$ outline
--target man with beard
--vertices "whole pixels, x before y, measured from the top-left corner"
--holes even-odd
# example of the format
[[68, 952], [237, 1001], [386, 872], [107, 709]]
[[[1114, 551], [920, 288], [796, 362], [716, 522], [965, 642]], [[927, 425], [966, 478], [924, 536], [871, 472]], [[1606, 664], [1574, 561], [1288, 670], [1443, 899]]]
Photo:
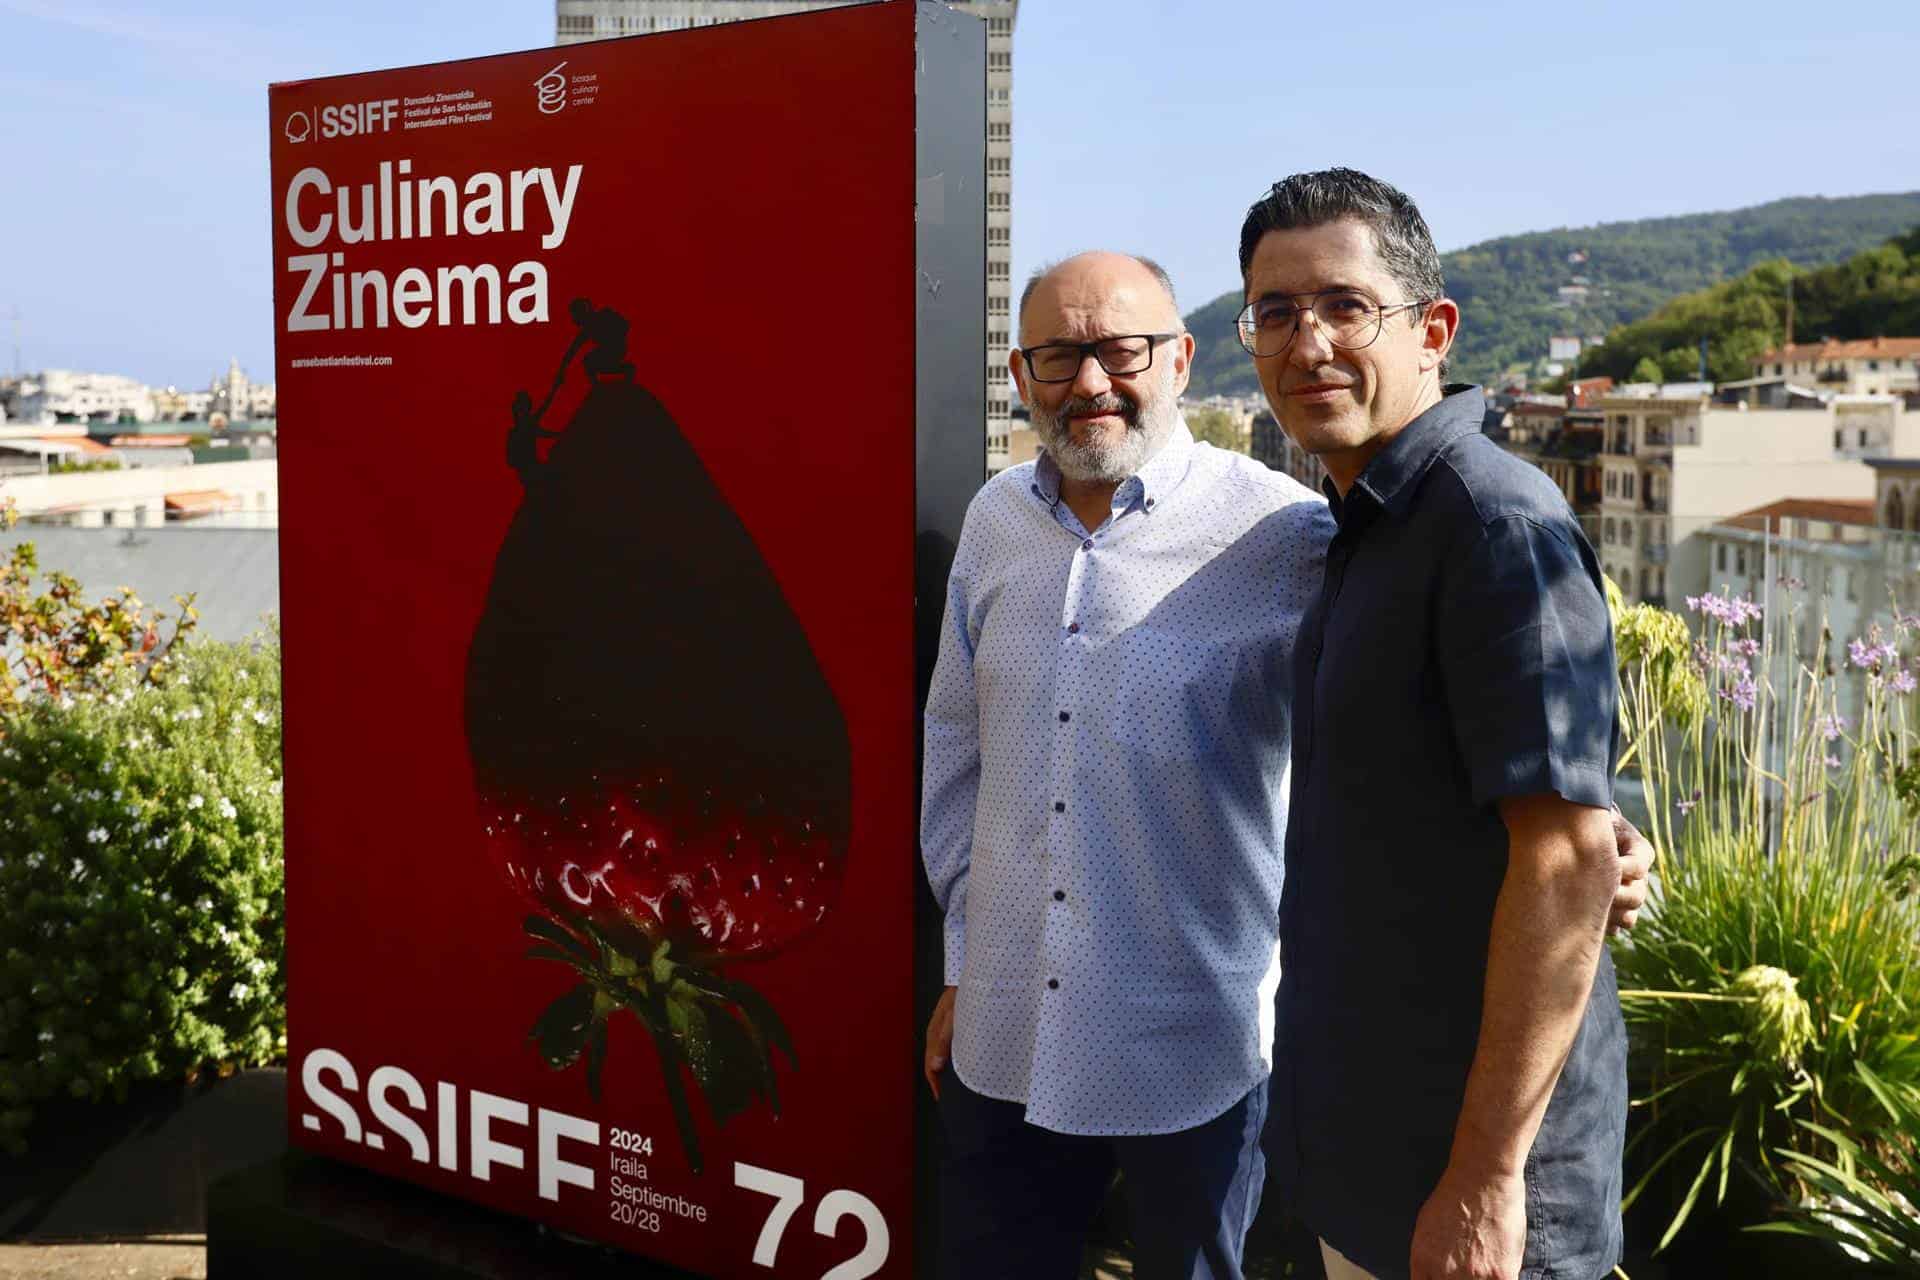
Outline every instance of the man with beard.
[[1402, 191], [1348, 168], [1289, 176], [1249, 210], [1239, 244], [1246, 303], [1238, 328], [1281, 427], [1326, 466], [1334, 533], [1317, 597], [1301, 623], [1295, 663], [1292, 762], [1269, 1157], [1288, 1202], [1318, 1234], [1332, 1278], [1596, 1280], [1613, 1272], [1621, 1248], [1621, 1164], [1627, 1108], [1625, 1032], [1604, 936], [1619, 875], [1609, 815], [1618, 738], [1612, 630], [1596, 557], [1555, 484], [1487, 439], [1481, 391], [1445, 382], [1446, 358], [1459, 322], [1426, 221]]
[[[1289, 752], [1291, 647], [1315, 593], [1334, 523], [1321, 497], [1241, 455], [1194, 442], [1177, 408], [1193, 350], [1164, 271], [1146, 259], [1088, 252], [1039, 273], [1023, 294], [1013, 373], [1046, 451], [990, 481], [970, 506], [951, 573], [945, 628], [926, 710], [922, 855], [946, 921], [946, 982], [928, 1032], [925, 1069], [943, 1115], [940, 1253], [943, 1277], [1074, 1275], [1086, 1229], [1117, 1167], [1124, 1174], [1138, 1275], [1148, 1280], [1240, 1277], [1243, 1240], [1260, 1198], [1270, 1033], [1262, 1021], [1273, 987]], [[1639, 906], [1649, 851], [1641, 845], [1622, 892], [1622, 913]]]

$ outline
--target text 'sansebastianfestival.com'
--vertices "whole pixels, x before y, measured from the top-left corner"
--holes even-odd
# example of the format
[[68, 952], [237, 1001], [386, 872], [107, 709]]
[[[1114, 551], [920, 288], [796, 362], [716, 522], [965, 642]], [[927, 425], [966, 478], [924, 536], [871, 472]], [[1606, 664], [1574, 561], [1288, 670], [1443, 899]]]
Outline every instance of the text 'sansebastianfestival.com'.
[[290, 362], [292, 368], [387, 367], [393, 365], [393, 357], [389, 355], [331, 355], [325, 356], [293, 357]]

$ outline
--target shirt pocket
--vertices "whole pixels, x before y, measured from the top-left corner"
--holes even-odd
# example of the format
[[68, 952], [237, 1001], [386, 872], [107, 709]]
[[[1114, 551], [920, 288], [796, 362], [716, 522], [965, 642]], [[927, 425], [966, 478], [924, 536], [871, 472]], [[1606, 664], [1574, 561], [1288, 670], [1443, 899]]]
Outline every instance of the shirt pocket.
[[1104, 664], [1113, 693], [1105, 724], [1106, 736], [1117, 744], [1151, 757], [1170, 760], [1196, 760], [1220, 751], [1231, 730], [1230, 714], [1235, 668], [1233, 652], [1227, 645], [1190, 632], [1137, 625], [1119, 634], [1110, 645], [1112, 664]]

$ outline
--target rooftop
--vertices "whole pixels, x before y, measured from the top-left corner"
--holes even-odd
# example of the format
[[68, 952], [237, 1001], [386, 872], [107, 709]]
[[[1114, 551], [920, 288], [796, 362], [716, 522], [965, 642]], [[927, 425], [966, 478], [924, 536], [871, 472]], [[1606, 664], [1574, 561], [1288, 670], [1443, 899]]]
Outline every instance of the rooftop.
[[1836, 360], [1879, 358], [1920, 358], [1920, 337], [1876, 337], [1871, 339], [1849, 340], [1828, 340], [1818, 343], [1798, 343], [1767, 351], [1758, 359], [1765, 361]]
[[1792, 519], [1856, 525], [1871, 525], [1875, 523], [1875, 502], [1870, 499], [1835, 499], [1789, 498], [1770, 503], [1728, 518], [1720, 523], [1739, 528], [1766, 530], [1772, 522]]

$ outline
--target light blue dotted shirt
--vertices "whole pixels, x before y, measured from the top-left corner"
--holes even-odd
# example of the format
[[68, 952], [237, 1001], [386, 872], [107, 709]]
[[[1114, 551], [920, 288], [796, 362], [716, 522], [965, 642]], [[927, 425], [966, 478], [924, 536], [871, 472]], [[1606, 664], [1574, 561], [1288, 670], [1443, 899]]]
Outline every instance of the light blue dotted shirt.
[[1109, 518], [1089, 533], [1059, 496], [1060, 471], [1046, 456], [992, 478], [970, 504], [951, 574], [946, 619], [926, 711], [922, 851], [932, 887], [945, 913], [946, 982], [958, 987], [953, 1067], [971, 1090], [1024, 1105], [1030, 1123], [1072, 1135], [1134, 1135], [1179, 1131], [1216, 1119], [1264, 1077], [1271, 1062], [1271, 1011], [1290, 755], [1290, 652], [1304, 611], [1317, 592], [1334, 523], [1322, 497], [1239, 454], [1195, 443], [1185, 426], [1114, 494]]

